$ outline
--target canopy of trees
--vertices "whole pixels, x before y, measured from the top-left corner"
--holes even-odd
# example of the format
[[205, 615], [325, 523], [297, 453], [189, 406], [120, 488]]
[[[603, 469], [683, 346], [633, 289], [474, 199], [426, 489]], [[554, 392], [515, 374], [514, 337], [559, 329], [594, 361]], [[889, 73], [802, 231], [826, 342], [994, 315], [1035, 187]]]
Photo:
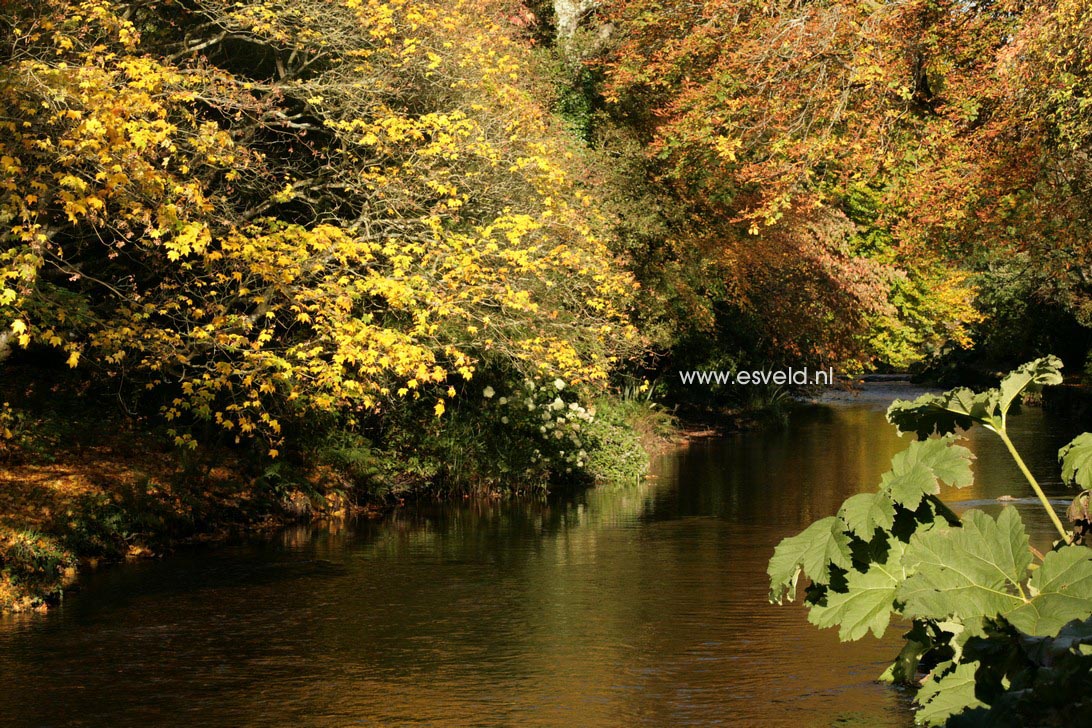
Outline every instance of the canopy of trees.
[[902, 367], [975, 344], [1015, 359], [1060, 339], [1087, 344], [1092, 315], [1089, 228], [1092, 120], [1088, 3], [918, 0], [863, 2], [593, 0], [519, 3], [514, 0], [170, 0], [24, 0], [4, 4], [2, 33], [0, 176], [0, 360], [36, 355], [120, 396], [130, 411], [159, 413], [179, 446], [205, 439], [254, 444], [273, 457], [319, 420], [359, 432], [450, 421], [460, 402], [479, 402], [486, 387], [508, 393], [516, 381], [563, 382], [585, 404], [617, 376], [661, 374], [672, 367], [799, 364]]
[[626, 314], [635, 282], [607, 248], [594, 195], [581, 180], [578, 150], [536, 98], [535, 86], [526, 80], [530, 50], [509, 36], [497, 9], [479, 2], [304, 1], [127, 3], [57, 0], [9, 4], [4, 11], [0, 215], [4, 224], [0, 300], [10, 346], [63, 349], [67, 363], [119, 383], [142, 406], [157, 402], [180, 444], [193, 443], [188, 424], [210, 421], [234, 438], [258, 436], [276, 456], [285, 423], [329, 413], [379, 413], [420, 397], [437, 417], [482, 367], [597, 387], [640, 342]]
[[[603, 106], [609, 119], [633, 131], [646, 146], [655, 178], [668, 186], [687, 212], [686, 224], [673, 229], [683, 249], [697, 249], [728, 280], [728, 297], [757, 309], [763, 328], [778, 347], [820, 358], [861, 357], [902, 366], [949, 344], [967, 345], [984, 313], [993, 317], [989, 297], [1016, 278], [1024, 282], [1022, 294], [1055, 304], [1088, 326], [1090, 102], [1088, 36], [1092, 14], [1086, 2], [944, 2], [763, 2], [716, 0], [692, 3], [605, 2], [599, 13], [615, 27], [615, 42], [597, 57], [603, 72]], [[975, 308], [976, 287], [986, 295]]]

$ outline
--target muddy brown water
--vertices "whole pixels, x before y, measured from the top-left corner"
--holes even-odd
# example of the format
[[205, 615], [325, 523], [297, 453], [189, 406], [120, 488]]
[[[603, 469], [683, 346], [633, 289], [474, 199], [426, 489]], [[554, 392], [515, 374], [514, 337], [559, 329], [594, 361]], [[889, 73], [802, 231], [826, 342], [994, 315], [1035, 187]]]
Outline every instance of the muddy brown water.
[[[910, 726], [910, 697], [873, 681], [898, 650], [898, 629], [848, 645], [810, 626], [800, 606], [768, 606], [765, 567], [776, 541], [831, 513], [847, 496], [873, 488], [895, 452], [907, 446], [884, 421], [883, 410], [892, 398], [916, 394], [909, 385], [879, 382], [857, 395], [832, 395], [797, 412], [786, 427], [703, 440], [657, 461], [653, 478], [640, 486], [593, 490], [564, 497], [406, 509], [383, 521], [288, 529], [277, 536], [186, 550], [167, 559], [104, 569], [83, 578], [80, 590], [47, 615], [0, 618], [0, 726], [322, 726], [385, 725], [490, 726]], [[981, 431], [968, 440], [977, 455], [975, 487], [945, 495], [960, 509], [1020, 507], [1036, 540], [1049, 543], [1049, 523], [1030, 500], [1002, 507], [995, 499], [1002, 494], [1030, 495], [998, 441]], [[1054, 463], [1057, 448], [1076, 433], [1076, 426], [1031, 408], [1012, 420], [1013, 438], [1060, 504], [1065, 494]]]

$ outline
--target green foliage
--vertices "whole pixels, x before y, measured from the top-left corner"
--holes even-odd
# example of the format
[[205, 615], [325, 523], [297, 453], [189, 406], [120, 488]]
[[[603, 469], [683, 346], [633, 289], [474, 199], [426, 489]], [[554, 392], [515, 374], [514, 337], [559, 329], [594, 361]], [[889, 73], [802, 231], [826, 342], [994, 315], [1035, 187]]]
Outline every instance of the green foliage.
[[378, 458], [373, 444], [358, 434], [346, 431], [328, 432], [316, 453], [316, 462], [330, 466], [354, 483], [364, 483], [374, 480], [379, 475]]
[[613, 393], [585, 405], [578, 390], [559, 378], [517, 378], [517, 374], [491, 370], [484, 378], [494, 384], [470, 385], [452, 400], [453, 405], [443, 418], [432, 417], [429, 402], [410, 402], [371, 424], [375, 438], [366, 442], [359, 436], [345, 433], [320, 449], [320, 457], [350, 480], [372, 492], [403, 491], [429, 487], [457, 493], [540, 490], [555, 485], [604, 481], [631, 483], [648, 469], [648, 455], [640, 441], [640, 428], [633, 415], [637, 409], [649, 410], [649, 404], [624, 403]]
[[964, 514], [958, 527], [939, 528], [920, 534], [911, 543], [906, 555], [906, 563], [912, 567], [912, 573], [899, 588], [898, 598], [906, 617], [940, 620], [953, 616], [963, 622], [981, 617], [1007, 613], [1024, 603], [1020, 593], [1032, 560], [1023, 526], [1015, 509], [1006, 509], [997, 521], [982, 512], [972, 510]]
[[1025, 392], [1039, 392], [1044, 385], [1056, 385], [1062, 383], [1063, 379], [1061, 373], [1062, 363], [1057, 357], [1049, 356], [1040, 358], [1023, 365], [1003, 378], [1000, 385], [1000, 396], [999, 407], [1003, 416], [1020, 395]]
[[845, 582], [837, 588], [830, 588], [822, 600], [813, 604], [809, 612], [809, 621], [821, 628], [840, 626], [839, 636], [842, 641], [852, 641], [862, 638], [869, 630], [878, 638], [885, 632], [892, 614], [892, 605], [897, 590], [905, 575], [903, 561], [904, 544], [893, 540], [883, 544], [886, 551], [886, 559], [870, 562], [864, 572], [851, 568], [845, 576]]
[[1012, 613], [1004, 615], [1016, 628], [1028, 634], [1039, 636], [1048, 636], [1055, 633], [1069, 621], [1086, 617], [1092, 609], [1092, 552], [1086, 548], [1072, 547], [1046, 553], [1040, 566], [1033, 574], [1028, 583], [1029, 598]]
[[922, 706], [916, 717], [918, 724], [931, 726], [936, 725], [943, 725], [954, 715], [968, 709], [972, 710], [986, 705], [976, 698], [976, 673], [977, 663], [947, 663], [939, 666], [934, 673], [937, 677], [923, 685], [917, 696], [917, 700]]
[[[1087, 714], [1092, 705], [1092, 617], [1067, 624], [1051, 637], [1029, 637], [1003, 620], [987, 620], [981, 635], [970, 638], [964, 649], [965, 659], [977, 664], [974, 676], [975, 691], [984, 701], [971, 703], [949, 721], [952, 726], [992, 726], [1006, 728], [1021, 728], [1028, 725], [1080, 725], [1087, 722]], [[961, 706], [955, 704], [950, 712], [957, 712]]]
[[835, 517], [827, 517], [812, 524], [799, 535], [783, 540], [777, 547], [768, 568], [771, 584], [770, 600], [780, 604], [787, 595], [790, 600], [794, 598], [797, 584], [801, 573], [807, 574], [814, 584], [822, 585], [830, 582], [832, 566], [844, 569], [851, 568], [849, 542], [844, 532], [844, 525]]
[[1059, 450], [1059, 458], [1062, 469], [1062, 478], [1065, 483], [1092, 490], [1092, 433], [1083, 433]]
[[893, 403], [888, 411], [888, 420], [898, 428], [900, 433], [914, 432], [923, 440], [935, 432], [942, 435], [953, 433], [958, 429], [968, 429], [975, 422], [995, 431], [1003, 428], [1008, 411], [1022, 393], [1040, 391], [1042, 386], [1062, 383], [1061, 362], [1056, 356], [1046, 356], [1023, 365], [1006, 376], [1001, 382], [999, 387], [976, 393], [967, 388], [957, 388], [941, 394], [927, 394], [909, 402], [900, 400]]
[[881, 217], [884, 206], [884, 190], [861, 183], [849, 185], [841, 200], [845, 214], [856, 226], [849, 243], [854, 254], [898, 266], [899, 274], [891, 276], [887, 298], [891, 308], [866, 317], [867, 327], [862, 337], [866, 356], [897, 369], [902, 369], [937, 354], [947, 346], [962, 350], [972, 344], [967, 326], [976, 322], [976, 315], [967, 310], [968, 276], [952, 266], [926, 256], [909, 259], [901, 257], [895, 233]]
[[33, 589], [56, 584], [60, 570], [74, 565], [73, 555], [53, 538], [34, 531], [10, 531], [3, 528], [0, 532], [0, 573], [13, 584]]
[[942, 527], [920, 535], [913, 540], [904, 560], [914, 571], [900, 586], [897, 597], [905, 616], [937, 621], [953, 618], [970, 627], [983, 618], [1001, 616], [1027, 635], [1046, 636], [1056, 633], [1068, 621], [1085, 618], [1092, 609], [1092, 550], [1074, 547], [1047, 553], [1029, 578], [1033, 558], [1023, 526], [1016, 509], [1004, 510], [996, 521], [989, 516], [974, 510], [964, 513], [960, 527]]
[[[1047, 356], [1021, 366], [1003, 379], [998, 388], [978, 393], [965, 388], [892, 405], [887, 417], [901, 430], [923, 437], [895, 456], [875, 493], [861, 493], [846, 500], [836, 515], [822, 519], [777, 546], [769, 566], [772, 603], [794, 598], [801, 574], [810, 579], [804, 598], [810, 622], [822, 628], [837, 628], [843, 641], [883, 635], [893, 618], [913, 622], [904, 648], [882, 678], [919, 686], [917, 722], [924, 725], [981, 724], [1010, 712], [1014, 715], [1055, 714], [1069, 702], [1082, 701], [1087, 681], [1087, 660], [1092, 654], [1086, 627], [1092, 612], [1092, 549], [1079, 544], [1064, 527], [1009, 440], [1006, 429], [1008, 414], [1021, 395], [1061, 381], [1059, 360]], [[955, 442], [954, 430], [981, 424], [1002, 438], [1060, 531], [1061, 540], [1043, 556], [1032, 549], [1017, 509], [1008, 507], [996, 518], [974, 509], [957, 518], [938, 498], [941, 484], [958, 488], [972, 485], [971, 453]], [[1065, 481], [1085, 487], [1092, 433], [1084, 433], [1059, 452]]]
[[650, 464], [650, 454], [644, 440], [664, 438], [673, 429], [673, 420], [654, 403], [639, 397], [632, 396], [616, 399], [602, 398], [596, 402], [595, 418], [586, 426], [590, 447], [585, 470], [596, 483], [604, 485], [632, 485], [647, 474]]
[[557, 112], [570, 126], [574, 135], [586, 143], [591, 142], [598, 94], [598, 88], [602, 80], [600, 71], [581, 63], [572, 74], [567, 83], [559, 84], [558, 98], [556, 102]]
[[1087, 362], [1092, 341], [1092, 329], [1082, 325], [1069, 305], [1048, 293], [1057, 285], [1058, 275], [1043, 265], [1043, 258], [1016, 244], [997, 249], [978, 250], [964, 257], [964, 264], [977, 270], [971, 279], [975, 293], [974, 304], [981, 318], [970, 327], [969, 334], [974, 347], [966, 349], [951, 346], [943, 347], [924, 364], [926, 376], [943, 382], [984, 383], [989, 372], [1006, 370], [1027, 359], [1053, 352], [1077, 368]]
[[[862, 578], [875, 566], [882, 574], [886, 568], [895, 568], [890, 557], [901, 550], [919, 528], [931, 526], [943, 507], [934, 498], [942, 481], [957, 487], [968, 486], [971, 454], [967, 449], [946, 438], [917, 443], [894, 458], [892, 469], [883, 475], [878, 492], [855, 495], [846, 501], [837, 515], [819, 520], [799, 535], [786, 539], [776, 548], [768, 570], [771, 581], [771, 601], [781, 603], [786, 596], [793, 599], [800, 573], [807, 574], [813, 585], [826, 585], [849, 576], [861, 588], [874, 589], [884, 580]], [[807, 598], [810, 604], [818, 604], [829, 595], [824, 591], [813, 591]], [[835, 583], [830, 589], [847, 594], [854, 591], [853, 587]]]
[[939, 494], [940, 483], [944, 482], [956, 488], [966, 487], [971, 484], [973, 477], [969, 464], [973, 456], [965, 447], [953, 444], [950, 437], [912, 443], [908, 449], [896, 455], [892, 460], [892, 469], [881, 478], [881, 492], [887, 492], [896, 503], [910, 510], [915, 510], [924, 496]]
[[887, 531], [891, 529], [894, 523], [895, 507], [891, 497], [881, 491], [876, 493], [864, 493], [853, 496], [845, 501], [839, 511], [838, 516], [845, 524], [852, 534], [863, 541], [867, 541], [871, 539], [876, 530]]

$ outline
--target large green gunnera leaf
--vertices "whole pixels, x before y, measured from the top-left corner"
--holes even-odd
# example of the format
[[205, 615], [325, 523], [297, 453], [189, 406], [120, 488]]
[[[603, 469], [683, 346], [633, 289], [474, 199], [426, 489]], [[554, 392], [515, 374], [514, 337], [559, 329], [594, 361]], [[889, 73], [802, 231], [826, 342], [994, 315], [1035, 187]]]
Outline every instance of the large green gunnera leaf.
[[887, 420], [896, 427], [900, 434], [913, 431], [922, 441], [935, 432], [940, 435], [948, 435], [960, 429], [968, 429], [975, 421], [986, 422], [993, 416], [1000, 395], [995, 389], [978, 394], [967, 388], [959, 388], [940, 394], [926, 394], [912, 401], [896, 400], [887, 411]]
[[1035, 636], [1054, 636], [1070, 621], [1087, 619], [1092, 613], [1092, 549], [1080, 545], [1064, 547], [1060, 550], [1047, 553], [1040, 568], [1035, 571], [1028, 585], [1028, 589], [1032, 597], [1027, 603], [1003, 615], [1011, 624], [1024, 633]]
[[1035, 392], [1041, 390], [1042, 386], [1060, 384], [1063, 380], [1061, 373], [1062, 363], [1058, 357], [1052, 355], [1037, 359], [1022, 365], [1007, 375], [1001, 382], [999, 388], [1000, 394], [999, 405], [1002, 413], [1007, 412], [1015, 399], [1025, 391]]
[[952, 717], [967, 709], [986, 706], [975, 697], [975, 673], [978, 665], [977, 661], [960, 664], [938, 678], [934, 677], [926, 681], [918, 692], [915, 700], [923, 707], [915, 714], [915, 721], [918, 725], [933, 726], [942, 726]]
[[913, 431], [922, 440], [934, 433], [942, 435], [953, 433], [958, 429], [968, 429], [975, 421], [994, 429], [1000, 428], [1002, 418], [1019, 395], [1026, 391], [1038, 391], [1042, 386], [1060, 383], [1062, 362], [1056, 357], [1048, 356], [1027, 363], [1012, 371], [1001, 381], [1000, 386], [977, 394], [968, 388], [957, 388], [941, 394], [926, 394], [912, 401], [898, 400], [891, 405], [887, 413], [887, 420], [898, 428], [900, 434]]
[[904, 604], [903, 615], [914, 618], [940, 620], [952, 618], [968, 624], [977, 619], [1003, 617], [1025, 634], [1036, 636], [1053, 635], [1068, 622], [1092, 616], [1092, 550], [1084, 546], [1069, 546], [1047, 553], [1042, 564], [1024, 585], [1032, 559], [1023, 525], [1016, 510], [1008, 507], [996, 520], [979, 511], [969, 511], [963, 516], [962, 527], [937, 529], [912, 536], [902, 563], [912, 574], [899, 589], [896, 598]]
[[970, 465], [973, 455], [967, 448], [954, 444], [951, 437], [933, 439], [913, 442], [908, 449], [896, 454], [892, 460], [892, 469], [883, 475], [881, 481], [881, 492], [886, 491], [894, 502], [911, 510], [916, 508], [924, 496], [939, 493], [941, 481], [960, 489], [973, 483], [973, 475]]
[[916, 534], [911, 539], [902, 563], [912, 575], [899, 587], [897, 599], [905, 604], [904, 613], [907, 617], [943, 620], [951, 616], [966, 621], [979, 617], [1005, 614], [1025, 604], [1019, 590], [1032, 559], [1025, 530], [1016, 509], [1004, 509], [996, 521], [982, 511], [970, 510], [963, 515], [961, 527], [944, 527]]
[[808, 618], [810, 622], [821, 628], [840, 626], [839, 637], [842, 641], [854, 641], [866, 635], [870, 629], [877, 638], [882, 636], [889, 623], [897, 588], [905, 576], [901, 562], [905, 545], [893, 539], [889, 543], [888, 560], [884, 563], [871, 563], [865, 572], [853, 570], [847, 574], [845, 592], [827, 591], [824, 604], [812, 605]]
[[848, 535], [844, 534], [842, 521], [833, 515], [815, 522], [798, 535], [785, 539], [777, 546], [768, 566], [768, 572], [771, 581], [770, 602], [781, 604], [787, 593], [790, 600], [795, 596], [797, 582], [802, 571], [816, 584], [825, 584], [830, 580], [830, 563], [847, 570], [851, 565]]
[[870, 541], [873, 537], [877, 528], [884, 530], [890, 530], [894, 524], [895, 506], [891, 499], [885, 492], [863, 493], [852, 496], [844, 502], [838, 514], [850, 532], [854, 534], [863, 541]]
[[1064, 482], [1086, 489], [1092, 489], [1092, 433], [1087, 432], [1080, 435], [1059, 450], [1059, 458], [1062, 468], [1062, 477]]

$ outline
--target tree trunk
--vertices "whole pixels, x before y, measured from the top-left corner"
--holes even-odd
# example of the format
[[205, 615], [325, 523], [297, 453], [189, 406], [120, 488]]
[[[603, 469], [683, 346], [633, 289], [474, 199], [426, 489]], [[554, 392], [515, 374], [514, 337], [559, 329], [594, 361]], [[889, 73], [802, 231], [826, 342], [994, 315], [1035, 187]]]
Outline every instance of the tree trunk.
[[568, 43], [574, 36], [582, 18], [599, 4], [599, 0], [554, 0], [553, 3], [558, 44], [563, 45]]

